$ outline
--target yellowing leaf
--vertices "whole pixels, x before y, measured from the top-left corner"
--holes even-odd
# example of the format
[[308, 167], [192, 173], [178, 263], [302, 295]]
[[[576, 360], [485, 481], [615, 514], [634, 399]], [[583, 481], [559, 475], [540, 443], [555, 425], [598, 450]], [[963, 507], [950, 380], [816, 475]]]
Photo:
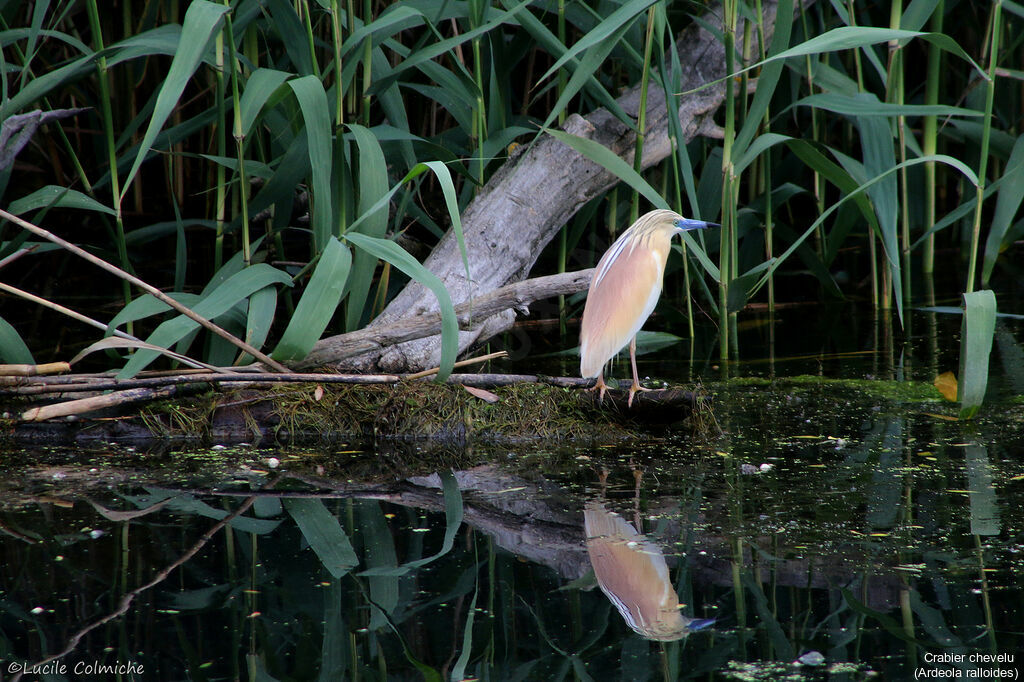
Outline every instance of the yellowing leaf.
[[933, 382], [936, 387], [946, 400], [953, 402], [957, 401], [958, 388], [956, 375], [952, 372], [948, 371], [939, 375]]

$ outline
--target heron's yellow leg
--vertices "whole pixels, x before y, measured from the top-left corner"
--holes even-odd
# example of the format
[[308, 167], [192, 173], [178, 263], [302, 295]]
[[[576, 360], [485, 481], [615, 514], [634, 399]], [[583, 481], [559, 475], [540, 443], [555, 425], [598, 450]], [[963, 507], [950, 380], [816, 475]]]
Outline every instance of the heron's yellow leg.
[[592, 391], [597, 390], [599, 393], [599, 404], [603, 404], [603, 399], [608, 387], [603, 378], [603, 369], [598, 375], [595, 385], [587, 390]]
[[633, 382], [629, 390], [627, 405], [630, 408], [635, 394], [640, 391], [647, 391], [651, 390], [641, 386], [638, 377], [635, 354], [636, 348], [636, 341], [634, 336], [630, 343], [630, 354], [632, 370], [632, 376]]

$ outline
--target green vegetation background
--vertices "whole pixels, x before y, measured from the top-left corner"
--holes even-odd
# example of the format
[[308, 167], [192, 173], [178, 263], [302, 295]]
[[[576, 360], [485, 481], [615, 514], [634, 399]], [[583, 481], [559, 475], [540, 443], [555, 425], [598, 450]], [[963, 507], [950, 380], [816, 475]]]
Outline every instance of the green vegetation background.
[[[44, 125], [0, 177], [0, 206], [131, 272], [283, 362], [302, 357], [323, 333], [359, 329], [413, 276], [434, 289], [446, 313], [443, 367], [454, 361], [454, 319], [444, 286], [419, 263], [449, 226], [461, 233], [459, 214], [517, 144], [528, 144], [570, 114], [613, 105], [619, 89], [646, 80], [664, 86], [678, 104], [681, 65], [674, 41], [685, 26], [755, 18], [738, 33], [720, 31], [735, 84], [720, 115], [724, 140], [694, 139], [656, 167], [591, 201], [563, 230], [537, 265], [546, 272], [589, 266], [655, 193], [681, 213], [723, 223], [722, 232], [673, 257], [667, 306], [678, 311], [692, 295], [717, 317], [722, 356], [736, 355], [735, 326], [744, 304], [804, 296], [809, 274], [822, 298], [855, 297], [903, 315], [908, 301], [934, 304], [934, 274], [968, 294], [1003, 271], [1012, 283], [1018, 270], [1006, 253], [1024, 231], [1018, 212], [1024, 191], [1020, 137], [1024, 8], [1016, 2], [817, 2], [801, 13], [784, 0], [774, 41], [761, 41], [760, 2], [713, 4], [643, 0], [621, 2], [420, 0], [398, 3], [327, 0], [144, 3], [143, 2], [0, 2], [3, 67], [0, 120], [37, 109], [84, 108], [69, 118]], [[245, 360], [236, 347], [108, 276], [8, 221], [0, 224], [0, 259], [36, 247], [0, 272], [1, 282], [89, 312], [103, 325], [221, 366]], [[0, 298], [0, 361], [60, 360], [104, 334], [84, 332], [58, 344], [35, 329], [22, 304]], [[134, 353], [121, 375], [135, 374], [159, 356], [150, 350]], [[578, 314], [577, 296], [560, 311], [565, 318]]]

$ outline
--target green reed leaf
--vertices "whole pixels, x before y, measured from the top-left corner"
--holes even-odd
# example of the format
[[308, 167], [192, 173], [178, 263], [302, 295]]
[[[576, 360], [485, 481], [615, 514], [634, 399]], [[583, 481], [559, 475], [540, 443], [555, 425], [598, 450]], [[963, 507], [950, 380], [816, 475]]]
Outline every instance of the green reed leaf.
[[963, 294], [964, 315], [962, 319], [961, 332], [960, 370], [958, 380], [958, 395], [961, 404], [960, 419], [971, 419], [976, 415], [982, 404], [987, 386], [989, 370], [989, 359], [994, 333], [997, 308], [995, 294], [990, 290], [981, 290]]
[[[587, 51], [560, 94], [541, 127], [546, 129], [556, 120], [559, 114], [595, 74], [606, 61], [612, 50], [617, 47], [630, 27], [628, 23], [621, 26]], [[628, 126], [635, 127], [635, 123], [629, 116], [619, 119]], [[617, 115], [622, 109], [616, 106], [617, 111], [612, 111]]]
[[315, 247], [318, 252], [324, 249], [333, 232], [334, 220], [331, 188], [333, 140], [327, 95], [322, 83], [314, 76], [310, 75], [287, 81], [296, 96], [303, 115], [309, 152], [309, 160], [312, 178], [312, 221]]
[[272, 354], [273, 359], [286, 363], [300, 360], [306, 356], [319, 339], [330, 322], [339, 303], [352, 265], [352, 256], [348, 248], [335, 237], [330, 236], [307, 286], [278, 344]]
[[664, 209], [670, 208], [665, 199], [629, 164], [611, 150], [594, 140], [573, 135], [560, 130], [544, 128], [543, 131], [605, 169], [645, 197], [655, 208]]
[[999, 255], [1008, 245], [1006, 236], [1013, 224], [1024, 197], [1024, 135], [1017, 138], [1009, 159], [1002, 174], [995, 207], [985, 247], [981, 284], [987, 286]]
[[295, 5], [287, 0], [264, 0], [271, 24], [280, 37], [282, 45], [295, 72], [302, 76], [308, 76], [316, 73], [316, 66], [313, 62], [310, 52], [306, 31], [300, 18]]
[[431, 290], [437, 298], [442, 319], [441, 350], [437, 380], [442, 381], [451, 373], [458, 351], [458, 323], [450, 295], [442, 281], [397, 244], [390, 240], [371, 237], [363, 234], [347, 232], [345, 238], [359, 248], [367, 251], [376, 257], [389, 263]]
[[0, 109], [0, 118], [5, 118], [31, 106], [58, 88], [67, 86], [82, 78], [95, 72], [95, 63], [101, 56], [106, 57], [108, 67], [134, 59], [150, 57], [154, 55], [174, 55], [178, 46], [182, 28], [176, 25], [164, 25], [125, 39], [99, 52], [84, 49], [82, 56], [29, 81], [12, 96]]
[[243, 135], [248, 136], [253, 124], [266, 104], [278, 89], [292, 74], [270, 68], [261, 68], [254, 71], [247, 81], [239, 103], [241, 120], [241, 127]]
[[[567, 49], [553, 32], [539, 19], [529, 12], [521, 12], [517, 17], [518, 22], [539, 46], [553, 56], [557, 57], [564, 53]], [[600, 105], [608, 109], [621, 121], [628, 120], [627, 116], [615, 99], [596, 76], [592, 74], [586, 80], [583, 87]], [[573, 60], [571, 69], [574, 73], [579, 67]]]
[[204, 0], [194, 0], [187, 9], [180, 35], [189, 37], [180, 41], [156, 100], [153, 114], [131, 168], [122, 186], [121, 199], [128, 193], [131, 183], [162, 127], [177, 106], [185, 88], [201, 61], [211, 40], [219, 30], [229, 7]]
[[[845, 169], [823, 155], [815, 145], [804, 140], [794, 139], [787, 141], [787, 146], [809, 167], [823, 176], [843, 192], [849, 194], [855, 192], [860, 183]], [[878, 233], [879, 230], [877, 217], [866, 195], [862, 193], [856, 193], [853, 199], [870, 226]]]
[[[201, 298], [192, 308], [195, 313], [207, 319], [213, 319], [227, 312], [239, 302], [247, 298], [264, 287], [276, 284], [291, 285], [291, 278], [284, 273], [266, 264], [255, 264], [230, 277], [212, 291]], [[169, 348], [198, 327], [198, 323], [182, 314], [160, 324], [146, 340], [148, 343], [165, 348]], [[130, 378], [146, 367], [157, 357], [157, 353], [147, 350], [135, 353], [118, 374], [118, 378]]]
[[[1001, 531], [1000, 513], [994, 483], [996, 472], [989, 458], [987, 448], [980, 445], [967, 445], [964, 450], [969, 497], [970, 517], [970, 531], [972, 535], [983, 536], [998, 536]], [[946, 642], [939, 642], [946, 647]]]
[[537, 84], [543, 82], [565, 65], [578, 54], [592, 47], [599, 46], [610, 40], [618, 41], [623, 31], [628, 29], [634, 20], [658, 0], [631, 0], [618, 8], [599, 23], [583, 37], [566, 50], [538, 80]]
[[[149, 294], [145, 294], [134, 299], [122, 308], [109, 323], [106, 335], [110, 335], [112, 331], [122, 325], [172, 310], [170, 306]], [[182, 292], [167, 292], [167, 296], [187, 307], [193, 307], [202, 299], [200, 295]]]
[[[259, 290], [250, 297], [246, 312], [246, 320], [244, 340], [250, 345], [258, 349], [263, 347], [270, 330], [274, 321], [278, 297], [276, 288], [271, 286]], [[253, 361], [252, 357], [247, 354], [243, 354], [236, 364], [243, 365]]]
[[[758, 77], [754, 96], [745, 115], [743, 125], [733, 143], [733, 160], [745, 153], [749, 144], [756, 134], [762, 123], [781, 76], [784, 63], [780, 61], [774, 61], [764, 67]], [[793, 23], [793, 2], [784, 2], [779, 4], [772, 41], [767, 56], [773, 56], [783, 51], [789, 44]], [[741, 172], [738, 168], [736, 174]]]
[[[859, 130], [865, 171], [869, 177], [877, 177], [881, 180], [867, 189], [877, 216], [881, 241], [886, 258], [889, 264], [896, 307], [901, 318], [903, 303], [901, 264], [898, 245], [899, 235], [898, 213], [899, 205], [899, 192], [896, 174], [881, 175], [896, 165], [896, 154], [892, 132], [888, 121], [875, 117], [857, 117], [855, 122]], [[866, 103], [879, 103], [874, 95], [864, 94], [855, 98]]]
[[976, 68], [979, 74], [985, 73], [958, 44], [948, 36], [941, 34], [866, 26], [849, 26], [832, 29], [765, 60], [786, 59], [796, 56], [803, 56], [848, 49], [855, 49], [892, 41], [905, 43], [914, 38], [918, 38], [932, 42], [941, 48], [962, 58]]
[[[670, 209], [668, 203], [650, 184], [625, 161], [608, 148], [593, 140], [572, 135], [563, 131], [546, 128], [542, 130], [587, 158], [601, 166], [645, 197], [655, 208]], [[708, 273], [717, 273], [718, 269], [706, 255], [703, 248], [685, 231], [681, 236], [687, 245], [688, 250], [696, 256], [698, 260]]]
[[[358, 226], [358, 232], [374, 237], [383, 237], [386, 232], [389, 214], [387, 205], [371, 210], [377, 201], [389, 192], [387, 166], [384, 154], [376, 137], [370, 130], [360, 125], [353, 124], [348, 126], [358, 150], [358, 207], [360, 215], [365, 217]], [[348, 295], [346, 306], [346, 331], [352, 331], [360, 326], [368, 294], [372, 284], [377, 258], [367, 251], [359, 250], [354, 254], [351, 274], [347, 283]]]
[[[833, 29], [797, 45], [737, 71], [716, 82], [731, 79], [745, 72], [761, 68], [773, 61], [850, 49], [855, 49], [892, 41], [903, 43], [915, 38], [927, 41], [967, 62], [981, 76], [987, 79], [987, 74], [956, 41], [944, 34], [862, 26], [847, 26]], [[709, 83], [682, 94], [688, 94], [709, 87], [715, 83]]]
[[96, 211], [110, 215], [115, 215], [115, 211], [89, 196], [79, 191], [54, 185], [47, 185], [18, 200], [12, 201], [7, 210], [14, 215], [21, 215], [30, 211], [45, 208], [67, 208]]
[[293, 519], [312, 550], [316, 553], [325, 569], [335, 578], [341, 578], [358, 565], [358, 559], [347, 535], [336, 517], [327, 509], [322, 500], [314, 498], [284, 498], [283, 505]]
[[397, 3], [390, 6], [369, 24], [362, 25], [346, 38], [341, 53], [343, 59], [362, 46], [363, 42], [368, 36], [372, 36], [374, 44], [378, 45], [386, 39], [418, 24], [424, 23], [431, 24], [421, 10], [408, 4]]
[[455, 185], [448, 167], [440, 161], [431, 161], [424, 163], [434, 174], [441, 188], [449, 218], [451, 223], [451, 228], [456, 237], [459, 247], [464, 266], [467, 281], [472, 281], [468, 256], [462, 225]]
[[[917, 165], [931, 161], [942, 163], [956, 169], [972, 184], [977, 185], [977, 176], [972, 169], [958, 159], [942, 154], [911, 159], [900, 163], [880, 174], [865, 181], [830, 206], [796, 239], [792, 241], [785, 251], [776, 258], [767, 272], [751, 291], [751, 296], [766, 282], [769, 275], [773, 272], [795, 252], [813, 232], [820, 225], [847, 202], [861, 196], [873, 186], [903, 168]], [[789, 145], [795, 149], [800, 147], [800, 141], [795, 141]]]
[[505, 23], [514, 23], [517, 14], [530, 4], [533, 0], [522, 0], [511, 8], [502, 12], [495, 12], [488, 21], [475, 28], [457, 35], [451, 38], [444, 39], [412, 52], [408, 57], [392, 68], [388, 74], [374, 82], [369, 93], [374, 94], [393, 83], [401, 73], [424, 62], [432, 60], [464, 43], [484, 34]]
[[14, 327], [0, 316], [0, 359], [7, 363], [14, 364], [35, 364], [32, 354]]
[[900, 29], [919, 31], [931, 17], [942, 0], [912, 0], [903, 12], [900, 18]]
[[879, 101], [874, 97], [852, 96], [835, 93], [822, 93], [805, 97], [793, 103], [790, 107], [809, 106], [848, 116], [863, 117], [928, 116], [928, 115], [947, 116], [979, 117], [985, 115], [982, 111], [960, 107], [944, 105], [931, 105], [897, 104]]
[[311, 162], [306, 135], [299, 135], [294, 140], [277, 160], [276, 167], [272, 175], [252, 199], [249, 204], [250, 213], [257, 213], [275, 205], [288, 206], [293, 199], [296, 186], [310, 173], [310, 166]]

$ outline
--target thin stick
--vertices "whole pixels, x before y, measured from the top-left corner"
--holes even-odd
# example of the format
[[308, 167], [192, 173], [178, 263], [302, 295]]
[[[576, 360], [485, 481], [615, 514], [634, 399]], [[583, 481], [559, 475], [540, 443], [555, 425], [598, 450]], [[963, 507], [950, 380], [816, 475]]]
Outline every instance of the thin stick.
[[231, 334], [214, 323], [204, 318], [151, 285], [115, 266], [95, 256], [48, 231], [5, 211], [0, 208], [0, 218], [6, 219], [36, 235], [44, 238], [54, 243], [97, 266], [140, 288], [177, 311], [251, 355], [262, 363], [279, 372], [287, 372], [288, 369], [249, 344]]
[[15, 261], [25, 255], [29, 254], [37, 248], [37, 245], [30, 246], [32, 247], [20, 249], [0, 260], [0, 269]]
[[[88, 317], [78, 312], [2, 282], [0, 282], [0, 290], [7, 292], [68, 316], [76, 320], [104, 331], [108, 330], [109, 326], [97, 320]], [[141, 341], [131, 335], [116, 329], [111, 332], [116, 336], [126, 339], [136, 341]]]
[[[507, 351], [499, 351], [490, 354], [468, 359], [454, 363], [453, 367], [461, 367], [479, 363], [494, 359], [507, 357]], [[439, 367], [438, 367], [407, 375], [404, 378], [408, 380], [414, 380], [433, 375], [440, 371]]]
[[269, 373], [232, 375], [208, 372], [171, 376], [139, 378], [121, 380], [106, 378], [96, 380], [84, 377], [82, 381], [75, 383], [35, 382], [26, 384], [25, 379], [18, 379], [16, 385], [14, 381], [0, 381], [0, 386], [11, 384], [16, 386], [9, 389], [0, 388], [0, 394], [33, 395], [56, 393], [70, 393], [94, 391], [118, 390], [201, 383], [270, 384], [293, 383], [344, 384], [396, 384], [403, 378], [395, 375], [316, 374], [310, 373]]

